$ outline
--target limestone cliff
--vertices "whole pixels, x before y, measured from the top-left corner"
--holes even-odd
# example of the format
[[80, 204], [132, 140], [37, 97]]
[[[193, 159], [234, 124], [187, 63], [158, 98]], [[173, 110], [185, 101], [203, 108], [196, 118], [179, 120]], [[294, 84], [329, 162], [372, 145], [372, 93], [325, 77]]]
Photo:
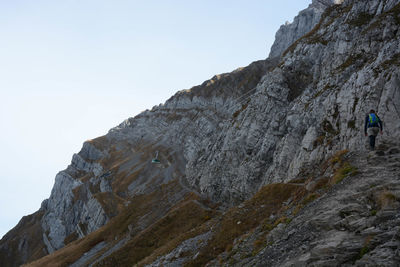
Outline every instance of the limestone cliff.
[[332, 5], [341, 3], [341, 1], [333, 0], [313, 0], [309, 7], [301, 11], [294, 19], [292, 23], [288, 22], [280, 27], [275, 36], [275, 40], [271, 48], [269, 56], [271, 58], [280, 57], [285, 50], [298, 39], [310, 31], [319, 21], [324, 10]]
[[[218, 75], [198, 86], [178, 92], [166, 102], [125, 121], [102, 137], [86, 142], [80, 152], [74, 155], [70, 166], [58, 174], [50, 197], [36, 214], [22, 220], [18, 226], [7, 234], [0, 242], [0, 260], [6, 266], [13, 266], [51, 254], [35, 262], [30, 266], [130, 266], [134, 264], [154, 266], [232, 266], [317, 266], [362, 265], [394, 266], [399, 263], [400, 151], [400, 49], [400, 0], [374, 0], [364, 1], [348, 0], [343, 2], [315, 1], [290, 24], [280, 28], [269, 59], [259, 61], [229, 73]], [[384, 135], [377, 137], [380, 145], [376, 152], [367, 153], [363, 133], [365, 113], [373, 107], [384, 121]], [[160, 164], [150, 163], [157, 151]]]

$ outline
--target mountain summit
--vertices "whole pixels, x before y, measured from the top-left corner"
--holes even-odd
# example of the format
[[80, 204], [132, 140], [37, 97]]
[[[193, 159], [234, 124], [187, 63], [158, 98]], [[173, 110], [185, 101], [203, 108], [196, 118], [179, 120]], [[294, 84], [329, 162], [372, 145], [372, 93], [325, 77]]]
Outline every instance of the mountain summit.
[[[400, 31], [400, 0], [372, 0], [366, 1], [346, 0], [342, 1], [314, 1], [290, 23], [280, 28], [268, 59], [258, 61], [229, 73], [217, 75], [200, 85], [178, 92], [166, 102], [125, 121], [104, 136], [85, 142], [80, 152], [73, 156], [71, 164], [57, 175], [51, 195], [36, 213], [23, 217], [17, 226], [6, 234], [0, 242], [0, 261], [3, 266], [82, 266], [364, 266], [396, 266], [400, 264], [400, 175]], [[384, 122], [384, 133], [377, 138], [377, 150], [368, 152], [363, 132], [365, 116], [372, 107]]]

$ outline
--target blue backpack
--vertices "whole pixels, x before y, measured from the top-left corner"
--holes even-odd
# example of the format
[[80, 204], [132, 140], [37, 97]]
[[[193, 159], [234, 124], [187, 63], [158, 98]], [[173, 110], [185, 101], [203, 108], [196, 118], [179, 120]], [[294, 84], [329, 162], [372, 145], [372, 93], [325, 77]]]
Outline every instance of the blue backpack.
[[371, 113], [369, 115], [369, 124], [368, 122], [369, 127], [376, 127], [378, 126], [378, 122], [379, 120], [377, 116], [375, 115], [377, 114]]

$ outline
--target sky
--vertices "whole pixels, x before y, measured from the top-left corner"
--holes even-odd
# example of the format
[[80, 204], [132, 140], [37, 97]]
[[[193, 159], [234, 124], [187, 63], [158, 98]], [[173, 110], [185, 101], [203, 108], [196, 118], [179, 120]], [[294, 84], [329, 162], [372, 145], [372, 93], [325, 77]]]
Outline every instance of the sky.
[[50, 196], [56, 174], [68, 166], [74, 153], [78, 153], [84, 141], [105, 134], [124, 120], [165, 101], [179, 90], [188, 89], [218, 74], [232, 71], [268, 56], [276, 32], [282, 24], [293, 19], [299, 12], [310, 4], [312, 0], [250, 0], [246, 1], [232, 0], [211, 1], [155, 0], [67, 0], [63, 1], [45, 0], [0, 0], [0, 7], [0, 148], [0, 237], [16, 225], [21, 218], [38, 210], [42, 201]]

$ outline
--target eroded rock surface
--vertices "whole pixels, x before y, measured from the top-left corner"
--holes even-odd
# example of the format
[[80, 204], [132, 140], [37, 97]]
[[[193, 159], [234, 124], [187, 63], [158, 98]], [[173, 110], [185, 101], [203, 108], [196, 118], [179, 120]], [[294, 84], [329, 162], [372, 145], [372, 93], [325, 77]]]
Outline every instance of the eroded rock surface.
[[[269, 59], [258, 61], [229, 73], [218, 75], [198, 86], [180, 91], [166, 102], [125, 121], [102, 137], [86, 142], [78, 154], [74, 155], [70, 166], [58, 174], [50, 197], [36, 214], [24, 220], [0, 242], [0, 259], [11, 266], [39, 258], [48, 253], [54, 253], [35, 262], [32, 266], [56, 266], [66, 264], [102, 266], [167, 265], [181, 266], [185, 264], [200, 265], [275, 266], [310, 265], [323, 266], [372, 264], [390, 266], [398, 264], [399, 187], [400, 91], [400, 61], [399, 38], [400, 4], [398, 0], [378, 0], [362, 1], [349, 0], [345, 1], [315, 1], [290, 24], [280, 29]], [[363, 129], [365, 115], [373, 107], [384, 121], [384, 135], [377, 138], [383, 147], [368, 155]], [[150, 163], [158, 152], [159, 165]], [[343, 150], [344, 158], [336, 155]], [[31, 249], [34, 243], [39, 250]]]

